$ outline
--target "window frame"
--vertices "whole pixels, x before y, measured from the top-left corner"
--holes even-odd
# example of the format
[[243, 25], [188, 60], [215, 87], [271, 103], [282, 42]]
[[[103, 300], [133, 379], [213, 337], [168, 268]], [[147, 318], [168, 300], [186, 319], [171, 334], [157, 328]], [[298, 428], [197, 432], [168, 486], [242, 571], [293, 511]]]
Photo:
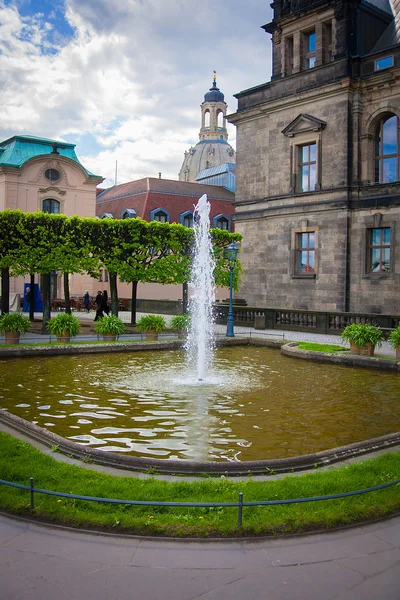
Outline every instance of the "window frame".
[[[377, 227], [375, 226], [367, 227], [366, 232], [366, 251], [365, 255], [366, 269], [366, 275], [374, 277], [390, 276], [392, 274], [393, 238], [393, 230], [391, 226], [387, 224], [382, 224]], [[378, 249], [379, 251], [380, 259], [379, 264], [384, 264], [382, 259], [384, 250], [389, 249], [389, 270], [387, 271], [381, 268], [377, 271], [372, 269], [372, 251]], [[373, 244], [372, 237], [374, 231], [380, 231], [380, 244]], [[383, 233], [384, 230], [389, 230], [390, 239], [388, 244], [384, 244]]]
[[[299, 193], [311, 193], [317, 191], [319, 185], [318, 166], [318, 144], [317, 140], [314, 140], [296, 145], [296, 180], [297, 178], [296, 191]], [[310, 184], [311, 178], [310, 180], [311, 175], [310, 174], [311, 170], [310, 167], [315, 164], [315, 184], [312, 190], [310, 186], [308, 189], [303, 189], [302, 185], [303, 179], [302, 169], [308, 166], [308, 184]], [[310, 160], [307, 162], [302, 162], [301, 157], [304, 148], [309, 147], [308, 154], [310, 159], [310, 147], [315, 145], [315, 160]]]
[[[212, 221], [213, 225], [214, 228], [218, 228], [224, 231], [226, 231], [230, 232], [231, 230], [231, 219], [226, 215], [221, 213], [213, 217]], [[223, 219], [226, 220], [227, 224], [227, 229], [222, 229], [218, 226], [218, 222]]]
[[[303, 56], [303, 70], [307, 71], [312, 69], [317, 66], [317, 37], [316, 28], [302, 32], [303, 38], [303, 45], [304, 49]], [[315, 49], [311, 51], [310, 48], [310, 40], [311, 36], [315, 36]], [[311, 66], [308, 62], [314, 59], [314, 62]]]
[[[170, 223], [170, 214], [168, 211], [161, 207], [159, 207], [151, 211], [150, 212], [150, 221], [153, 221]], [[159, 213], [161, 212], [165, 215], [166, 219], [166, 221], [159, 221], [155, 218], [158, 213]]]
[[[42, 199], [42, 212], [46, 213], [47, 214], [60, 214], [61, 212], [61, 202], [58, 200], [54, 198], [46, 198]], [[54, 202], [58, 205], [58, 211], [56, 212], [52, 210], [46, 210], [45, 211], [44, 206], [46, 202], [50, 202], [50, 206], [51, 208]]]
[[[180, 217], [180, 223], [185, 226], [191, 228], [193, 228], [194, 222], [194, 215], [193, 211], [189, 211], [191, 210], [187, 211], [186, 211], [180, 214], [179, 219]], [[186, 225], [185, 224], [185, 220], [189, 214], [190, 215], [191, 215], [192, 220], [192, 224], [190, 226]]]
[[[398, 115], [394, 113], [384, 113], [378, 121], [375, 128], [374, 143], [374, 184], [391, 184], [400, 181], [400, 120]], [[392, 118], [396, 118], [396, 152], [394, 153], [384, 154], [383, 144], [384, 136], [384, 124]], [[387, 181], [382, 180], [384, 172], [383, 165], [384, 161], [391, 158], [396, 158], [396, 179]], [[383, 146], [382, 147], [377, 150], [378, 144]]]
[[[394, 57], [393, 55], [389, 55], [375, 60], [375, 69], [374, 67], [375, 72], [383, 71], [384, 70], [391, 68], [394, 66]], [[378, 63], [390, 59], [392, 64], [383, 66], [378, 66]]]
[[[319, 235], [319, 226], [304, 226], [306, 227], [293, 228], [291, 231], [292, 264], [292, 279], [316, 279], [318, 275], [318, 257]], [[300, 271], [298, 267], [299, 263], [298, 259], [300, 255], [300, 253], [305, 251], [314, 253], [314, 269], [312, 273]], [[310, 234], [314, 232], [314, 247], [299, 246], [298, 241], [303, 234]]]

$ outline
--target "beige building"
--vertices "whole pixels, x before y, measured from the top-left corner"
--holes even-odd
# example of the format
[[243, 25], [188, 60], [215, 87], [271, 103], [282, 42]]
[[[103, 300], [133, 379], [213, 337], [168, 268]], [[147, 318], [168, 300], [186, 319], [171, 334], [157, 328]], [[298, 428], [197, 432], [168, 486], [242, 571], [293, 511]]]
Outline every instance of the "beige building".
[[273, 308], [398, 314], [400, 287], [400, 137], [400, 4], [393, 0], [278, 0], [273, 3], [274, 19], [263, 28], [273, 36], [273, 72], [271, 81], [238, 94], [238, 111], [227, 118], [237, 126], [237, 173], [235, 230], [243, 235], [241, 258], [244, 270], [241, 295], [252, 305]]
[[[0, 210], [17, 209], [28, 212], [44, 211], [50, 213], [63, 213], [70, 216], [75, 215], [82, 217], [96, 217], [96, 186], [104, 179], [91, 173], [79, 162], [72, 144], [35, 137], [18, 135], [0, 143]], [[93, 293], [97, 288], [98, 282], [89, 277], [76, 274], [70, 276], [71, 294], [82, 296], [86, 289]], [[25, 284], [30, 284], [30, 276], [10, 280], [10, 294], [23, 294]], [[51, 293], [54, 298], [63, 296], [61, 273], [53, 273], [51, 280]], [[35, 274], [35, 283], [40, 284], [40, 276]]]

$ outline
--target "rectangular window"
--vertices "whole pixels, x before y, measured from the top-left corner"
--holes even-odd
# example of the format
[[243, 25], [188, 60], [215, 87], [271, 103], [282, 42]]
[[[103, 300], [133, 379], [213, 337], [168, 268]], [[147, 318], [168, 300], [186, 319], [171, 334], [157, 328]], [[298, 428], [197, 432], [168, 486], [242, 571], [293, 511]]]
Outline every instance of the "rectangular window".
[[295, 274], [300, 275], [304, 275], [315, 274], [315, 231], [296, 233], [296, 246], [295, 250], [296, 254], [295, 267]]
[[376, 71], [387, 68], [393, 67], [394, 62], [393, 61], [393, 56], [389, 56], [376, 60], [375, 63], [375, 69]]
[[109, 280], [109, 275], [108, 271], [104, 271], [104, 282], [108, 282]]
[[391, 230], [388, 226], [384, 228], [376, 228], [368, 230], [368, 246], [367, 250], [368, 254], [367, 259], [367, 271], [370, 273], [375, 273], [390, 272], [390, 258], [391, 250], [390, 246], [391, 240]]
[[305, 70], [310, 69], [314, 67], [316, 63], [316, 35], [315, 31], [304, 34], [304, 42], [305, 46], [304, 48]]
[[100, 270], [99, 280], [97, 281], [102, 282], [103, 280], [103, 270]]
[[298, 147], [298, 154], [299, 158], [298, 163], [298, 171], [299, 191], [304, 192], [313, 191], [316, 189], [317, 175], [316, 148], [316, 142]]

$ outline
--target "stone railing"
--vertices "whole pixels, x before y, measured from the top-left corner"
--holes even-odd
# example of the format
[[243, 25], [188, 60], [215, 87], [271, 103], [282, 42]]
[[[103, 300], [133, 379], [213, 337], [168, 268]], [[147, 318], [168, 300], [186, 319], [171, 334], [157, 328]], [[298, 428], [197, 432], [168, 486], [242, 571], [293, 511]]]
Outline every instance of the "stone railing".
[[[365, 323], [378, 326], [387, 331], [400, 326], [400, 316], [362, 313], [348, 313], [277, 309], [265, 309], [246, 306], [233, 305], [233, 314], [236, 325], [254, 327], [261, 329], [270, 329], [302, 331], [310, 331], [315, 333], [334, 334], [340, 334], [347, 325], [354, 323]], [[215, 317], [217, 323], [226, 323], [229, 307], [225, 304], [215, 304]]]

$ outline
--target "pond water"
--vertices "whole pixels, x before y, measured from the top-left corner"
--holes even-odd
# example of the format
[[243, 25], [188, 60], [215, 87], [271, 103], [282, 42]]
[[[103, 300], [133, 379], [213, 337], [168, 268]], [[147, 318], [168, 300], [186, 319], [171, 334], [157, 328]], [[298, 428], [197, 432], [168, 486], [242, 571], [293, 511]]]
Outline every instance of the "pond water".
[[0, 360], [0, 406], [19, 416], [66, 438], [102, 450], [155, 458], [228, 461], [242, 461], [288, 457], [315, 452], [383, 435], [400, 430], [400, 377], [396, 374], [314, 363], [282, 356], [279, 351], [267, 348], [236, 347], [216, 349], [211, 373], [202, 384], [197, 384], [195, 375], [186, 370], [184, 352], [146, 352]]

